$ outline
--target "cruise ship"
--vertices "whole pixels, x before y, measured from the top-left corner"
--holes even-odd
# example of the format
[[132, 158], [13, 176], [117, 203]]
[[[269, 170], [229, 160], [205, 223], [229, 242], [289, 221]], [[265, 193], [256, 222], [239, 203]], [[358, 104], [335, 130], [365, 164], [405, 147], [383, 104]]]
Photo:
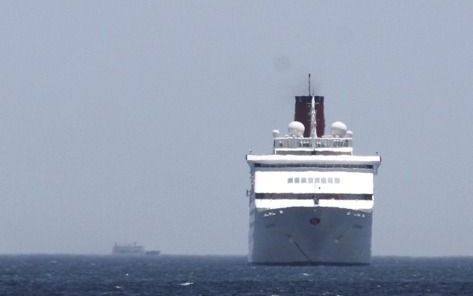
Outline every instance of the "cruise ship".
[[246, 159], [250, 169], [249, 209], [250, 217], [248, 262], [254, 264], [322, 264], [361, 265], [370, 263], [371, 254], [372, 219], [374, 200], [374, 178], [381, 163], [381, 158], [378, 154], [367, 156], [358, 156], [353, 154], [353, 133], [343, 122], [337, 121], [331, 125], [329, 134], [325, 134], [324, 97], [311, 95], [309, 79], [309, 96], [295, 96], [295, 111], [294, 120], [289, 125], [287, 134], [282, 136], [278, 130], [273, 130], [273, 150], [271, 154], [247, 154]]

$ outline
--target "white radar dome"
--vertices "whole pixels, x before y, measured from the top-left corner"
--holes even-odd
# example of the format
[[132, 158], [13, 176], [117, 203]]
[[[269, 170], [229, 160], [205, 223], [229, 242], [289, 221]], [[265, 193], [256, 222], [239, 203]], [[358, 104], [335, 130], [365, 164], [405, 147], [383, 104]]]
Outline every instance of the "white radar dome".
[[303, 136], [305, 129], [304, 125], [300, 122], [296, 121], [294, 121], [290, 123], [289, 122], [288, 129], [289, 136], [299, 137], [303, 137]]
[[353, 131], [349, 130], [346, 132], [346, 136], [344, 137], [349, 138], [353, 138]]
[[331, 133], [333, 137], [337, 137], [341, 138], [345, 137], [345, 136], [347, 132], [347, 127], [344, 123], [340, 121], [335, 121], [337, 122], [332, 123], [331, 128]]

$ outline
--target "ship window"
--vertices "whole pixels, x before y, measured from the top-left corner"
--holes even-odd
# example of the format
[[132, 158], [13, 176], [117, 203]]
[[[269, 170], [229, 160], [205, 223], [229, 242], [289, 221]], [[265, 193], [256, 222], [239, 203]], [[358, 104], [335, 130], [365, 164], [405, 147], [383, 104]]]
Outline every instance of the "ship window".
[[314, 178], [308, 178], [308, 183], [313, 183], [314, 182]]
[[321, 183], [326, 183], [326, 178], [321, 178]]
[[314, 181], [316, 183], [320, 183], [320, 178], [315, 178]]
[[335, 178], [335, 183], [338, 184], [340, 183], [340, 178]]
[[328, 178], [328, 183], [333, 183], [333, 178]]
[[293, 183], [293, 178], [288, 178], [288, 183]]
[[299, 178], [297, 177], [295, 178], [294, 179], [294, 183], [299, 183]]
[[307, 178], [303, 177], [302, 179], [301, 177], [301, 183], [307, 183]]

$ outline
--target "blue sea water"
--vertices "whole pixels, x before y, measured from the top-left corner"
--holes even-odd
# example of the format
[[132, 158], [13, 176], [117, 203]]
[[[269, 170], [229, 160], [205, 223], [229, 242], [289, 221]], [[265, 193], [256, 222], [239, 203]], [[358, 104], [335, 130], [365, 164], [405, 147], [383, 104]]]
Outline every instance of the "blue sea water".
[[439, 258], [374, 257], [370, 266], [253, 266], [246, 264], [246, 257], [190, 256], [172, 256], [120, 258], [109, 256], [0, 256], [0, 295], [172, 295], [342, 295], [473, 295], [473, 257]]

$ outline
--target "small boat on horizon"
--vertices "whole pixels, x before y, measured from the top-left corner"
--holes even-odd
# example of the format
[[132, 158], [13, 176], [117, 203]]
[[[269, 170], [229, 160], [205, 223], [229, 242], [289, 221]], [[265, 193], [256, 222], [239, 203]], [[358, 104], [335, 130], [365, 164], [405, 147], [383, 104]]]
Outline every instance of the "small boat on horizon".
[[153, 250], [145, 251], [145, 247], [143, 245], [139, 245], [135, 242], [131, 244], [121, 244], [115, 243], [112, 249], [112, 255], [116, 255], [121, 256], [126, 255], [130, 256], [143, 255], [155, 256], [159, 256], [161, 252], [158, 250]]

